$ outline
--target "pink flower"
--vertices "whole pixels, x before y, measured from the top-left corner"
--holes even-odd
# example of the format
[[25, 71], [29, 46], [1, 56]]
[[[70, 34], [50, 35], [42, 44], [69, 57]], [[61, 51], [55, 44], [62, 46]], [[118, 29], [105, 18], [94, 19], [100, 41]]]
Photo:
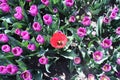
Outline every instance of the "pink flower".
[[28, 31], [22, 31], [21, 34], [22, 39], [27, 40], [31, 39], [30, 38], [30, 35]]
[[21, 34], [21, 30], [17, 28], [16, 30], [15, 28], [15, 34], [16, 34], [20, 36]]
[[69, 21], [70, 22], [75, 22], [76, 20], [75, 16], [70, 16]]
[[79, 57], [75, 57], [74, 60], [75, 65], [76, 64], [80, 64], [81, 62], [81, 58]]
[[22, 13], [22, 7], [21, 6], [17, 6], [15, 9], [16, 12], [18, 13]]
[[8, 73], [12, 75], [17, 73], [18, 71], [18, 67], [16, 65], [10, 64], [9, 65], [8, 64], [6, 68]]
[[34, 22], [32, 26], [33, 29], [38, 32], [41, 31], [42, 27], [39, 23], [40, 22]]
[[93, 54], [93, 59], [96, 61], [100, 61], [103, 57], [103, 53], [99, 51], [95, 51]]
[[82, 38], [82, 37], [86, 36], [87, 33], [86, 28], [83, 28], [81, 27], [77, 29], [77, 32], [78, 36]]
[[56, 9], [55, 7], [53, 10], [54, 13], [57, 13], [58, 11], [57, 7]]
[[25, 71], [21, 73], [21, 78], [23, 78], [25, 80], [32, 80], [32, 75], [29, 70], [25, 70]]
[[7, 0], [0, 0], [0, 3], [7, 3]]
[[55, 77], [53, 77], [52, 80], [59, 80], [59, 78]]
[[38, 7], [35, 5], [31, 5], [30, 8], [29, 12], [32, 16], [36, 16], [38, 13]]
[[95, 80], [95, 76], [92, 74], [88, 74], [88, 80]]
[[110, 21], [110, 19], [108, 17], [104, 17], [103, 20], [104, 23], [108, 24]]
[[100, 46], [101, 44], [102, 48], [110, 48], [112, 45], [112, 40], [111, 40], [107, 38], [106, 38], [101, 42]]
[[119, 26], [116, 30], [116, 34], [120, 35], [120, 28]]
[[40, 58], [39, 59], [39, 63], [43, 65], [49, 64], [48, 63], [48, 58], [44, 56]]
[[48, 1], [50, 0], [41, 0], [41, 1], [44, 5], [48, 6], [50, 2]]
[[69, 7], [72, 7], [74, 4], [74, 0], [65, 0], [65, 5]]
[[115, 19], [117, 15], [117, 13], [116, 12], [112, 12], [110, 15], [111, 20], [112, 19]]
[[31, 2], [33, 0], [26, 0], [27, 2]]
[[9, 45], [5, 44], [7, 45], [2, 45], [1, 49], [3, 49], [1, 50], [7, 53], [11, 51], [9, 50], [11, 50]]
[[117, 6], [113, 8], [112, 12], [113, 12], [117, 13], [119, 10], [119, 8]]
[[2, 66], [4, 65], [0, 66], [0, 74], [7, 74], [6, 66]]
[[43, 17], [44, 23], [48, 25], [52, 24], [52, 19], [51, 15], [47, 14], [46, 13]]
[[35, 51], [36, 47], [36, 45], [34, 44], [28, 44], [27, 48], [32, 51]]
[[23, 54], [23, 49], [17, 46], [17, 47], [12, 48], [12, 52], [14, 56], [21, 56], [22, 52]]
[[0, 33], [0, 42], [4, 42], [5, 43], [9, 41], [9, 39], [7, 35], [2, 33], [1, 35]]
[[110, 78], [109, 77], [105, 75], [101, 75], [100, 78], [100, 80], [110, 80]]
[[15, 13], [14, 16], [17, 20], [22, 20], [23, 18], [23, 14], [18, 12], [19, 13]]
[[89, 26], [91, 24], [91, 20], [90, 17], [86, 16], [85, 16], [82, 21], [82, 24], [85, 26]]
[[102, 68], [103, 71], [108, 72], [111, 70], [111, 66], [109, 64], [105, 64]]
[[44, 42], [44, 40], [43, 36], [42, 36], [39, 34], [36, 39], [37, 42], [41, 44], [45, 43]]
[[120, 64], [120, 59], [119, 57], [116, 61], [119, 66]]
[[6, 3], [1, 3], [0, 6], [0, 8], [2, 11], [7, 13], [10, 12], [10, 6]]

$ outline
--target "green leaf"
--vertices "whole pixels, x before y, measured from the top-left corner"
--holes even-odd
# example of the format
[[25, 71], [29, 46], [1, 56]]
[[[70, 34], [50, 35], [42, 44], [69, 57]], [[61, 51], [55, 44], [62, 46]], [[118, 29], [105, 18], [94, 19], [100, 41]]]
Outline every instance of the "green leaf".
[[50, 64], [46, 64], [45, 67], [47, 72], [50, 73], [51, 73], [49, 70]]
[[22, 71], [28, 70], [27, 69], [27, 67], [24, 62], [20, 60], [17, 60], [15, 61], [19, 64], [18, 65]]

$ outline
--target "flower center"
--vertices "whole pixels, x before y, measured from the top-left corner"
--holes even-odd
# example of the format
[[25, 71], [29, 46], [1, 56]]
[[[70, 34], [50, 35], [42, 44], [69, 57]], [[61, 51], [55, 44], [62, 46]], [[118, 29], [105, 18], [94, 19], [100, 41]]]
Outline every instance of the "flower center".
[[57, 45], [59, 45], [59, 46], [63, 45], [63, 42], [59, 40], [58, 42], [57, 40]]

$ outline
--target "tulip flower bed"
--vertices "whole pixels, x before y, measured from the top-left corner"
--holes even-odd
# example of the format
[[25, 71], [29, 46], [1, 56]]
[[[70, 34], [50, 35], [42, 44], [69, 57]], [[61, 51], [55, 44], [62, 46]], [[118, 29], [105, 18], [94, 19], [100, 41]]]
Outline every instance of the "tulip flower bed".
[[120, 9], [120, 0], [0, 0], [0, 80], [119, 80], [120, 78]]

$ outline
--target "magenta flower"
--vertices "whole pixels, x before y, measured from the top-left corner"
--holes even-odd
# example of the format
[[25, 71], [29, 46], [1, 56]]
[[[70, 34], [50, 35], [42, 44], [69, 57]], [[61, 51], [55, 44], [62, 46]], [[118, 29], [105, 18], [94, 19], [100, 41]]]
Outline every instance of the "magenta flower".
[[17, 46], [17, 47], [12, 48], [12, 52], [14, 56], [21, 56], [22, 52], [23, 54], [23, 49]]
[[116, 61], [119, 66], [120, 64], [120, 58], [116, 58], [118, 59]]
[[2, 45], [1, 49], [3, 49], [1, 50], [7, 53], [11, 51], [9, 50], [11, 50], [9, 45], [5, 44], [7, 45]]
[[23, 14], [18, 12], [19, 13], [15, 13], [14, 16], [17, 20], [22, 20], [23, 18]]
[[20, 36], [21, 34], [21, 30], [17, 28], [16, 30], [15, 28], [15, 34], [16, 34]]
[[95, 76], [92, 74], [88, 74], [88, 80], [95, 80]]
[[7, 3], [7, 0], [0, 0], [0, 3]]
[[7, 13], [10, 12], [10, 6], [6, 3], [1, 3], [0, 6], [0, 8], [2, 11]]
[[103, 71], [105, 72], [109, 72], [111, 70], [111, 66], [109, 64], [105, 64], [102, 68]]
[[115, 13], [119, 12], [119, 8], [117, 6], [113, 8], [112, 12], [116, 12]]
[[101, 42], [100, 46], [101, 44], [101, 47], [107, 49], [105, 48], [110, 48], [112, 45], [112, 40], [111, 40], [107, 38], [106, 38]]
[[72, 7], [74, 4], [74, 0], [65, 0], [65, 5], [69, 7]]
[[36, 49], [36, 45], [34, 44], [28, 44], [27, 48], [32, 51], [35, 51]]
[[39, 63], [43, 65], [49, 64], [48, 63], [48, 58], [44, 56], [40, 58], [39, 59]]
[[9, 41], [9, 39], [7, 35], [2, 33], [1, 35], [0, 33], [0, 42], [4, 42], [5, 43]]
[[6, 66], [1, 65], [0, 68], [0, 74], [7, 74]]
[[46, 13], [43, 17], [44, 23], [48, 25], [52, 24], [52, 19], [51, 15], [47, 14]]
[[52, 80], [59, 80], [59, 78], [55, 77], [53, 77]]
[[85, 16], [82, 21], [82, 24], [85, 26], [89, 26], [91, 24], [91, 20], [89, 16]]
[[111, 20], [112, 19], [115, 19], [117, 15], [117, 13], [116, 12], [112, 12], [110, 15]]
[[120, 28], [119, 26], [116, 30], [116, 34], [120, 35]]
[[44, 42], [44, 40], [43, 36], [42, 36], [39, 34], [36, 39], [37, 42], [41, 44], [45, 43]]
[[96, 61], [100, 61], [103, 57], [103, 53], [99, 51], [95, 51], [93, 54], [93, 59]]
[[8, 73], [12, 75], [17, 73], [18, 71], [18, 67], [16, 65], [10, 64], [9, 65], [8, 64], [6, 68]]
[[110, 78], [109, 77], [105, 75], [101, 75], [100, 78], [100, 80], [110, 80]]
[[79, 27], [77, 30], [77, 32], [78, 36], [82, 38], [82, 37], [86, 36], [87, 33], [86, 28]]
[[38, 13], [38, 7], [35, 5], [31, 5], [30, 8], [29, 12], [32, 16], [36, 16]]
[[79, 57], [75, 57], [74, 60], [75, 65], [76, 64], [80, 64], [81, 62], [81, 58]]
[[41, 1], [44, 5], [48, 6], [50, 2], [49, 0], [41, 0]]
[[31, 2], [33, 0], [26, 0], [27, 2]]
[[33, 29], [38, 32], [41, 31], [42, 27], [39, 23], [40, 22], [34, 22], [32, 26]]
[[29, 70], [25, 70], [25, 71], [21, 73], [21, 78], [23, 78], [25, 80], [32, 80], [32, 75]]
[[15, 12], [20, 13], [22, 13], [22, 7], [21, 6], [17, 6], [15, 9]]
[[108, 17], [104, 17], [103, 20], [104, 23], [107, 24], [111, 21], [110, 20]]
[[27, 40], [31, 39], [30, 38], [30, 35], [28, 31], [22, 31], [21, 34], [22, 39]]
[[69, 21], [70, 22], [75, 22], [76, 20], [75, 16], [70, 16]]
[[54, 13], [57, 13], [58, 11], [57, 7], [56, 9], [55, 7], [53, 10]]

